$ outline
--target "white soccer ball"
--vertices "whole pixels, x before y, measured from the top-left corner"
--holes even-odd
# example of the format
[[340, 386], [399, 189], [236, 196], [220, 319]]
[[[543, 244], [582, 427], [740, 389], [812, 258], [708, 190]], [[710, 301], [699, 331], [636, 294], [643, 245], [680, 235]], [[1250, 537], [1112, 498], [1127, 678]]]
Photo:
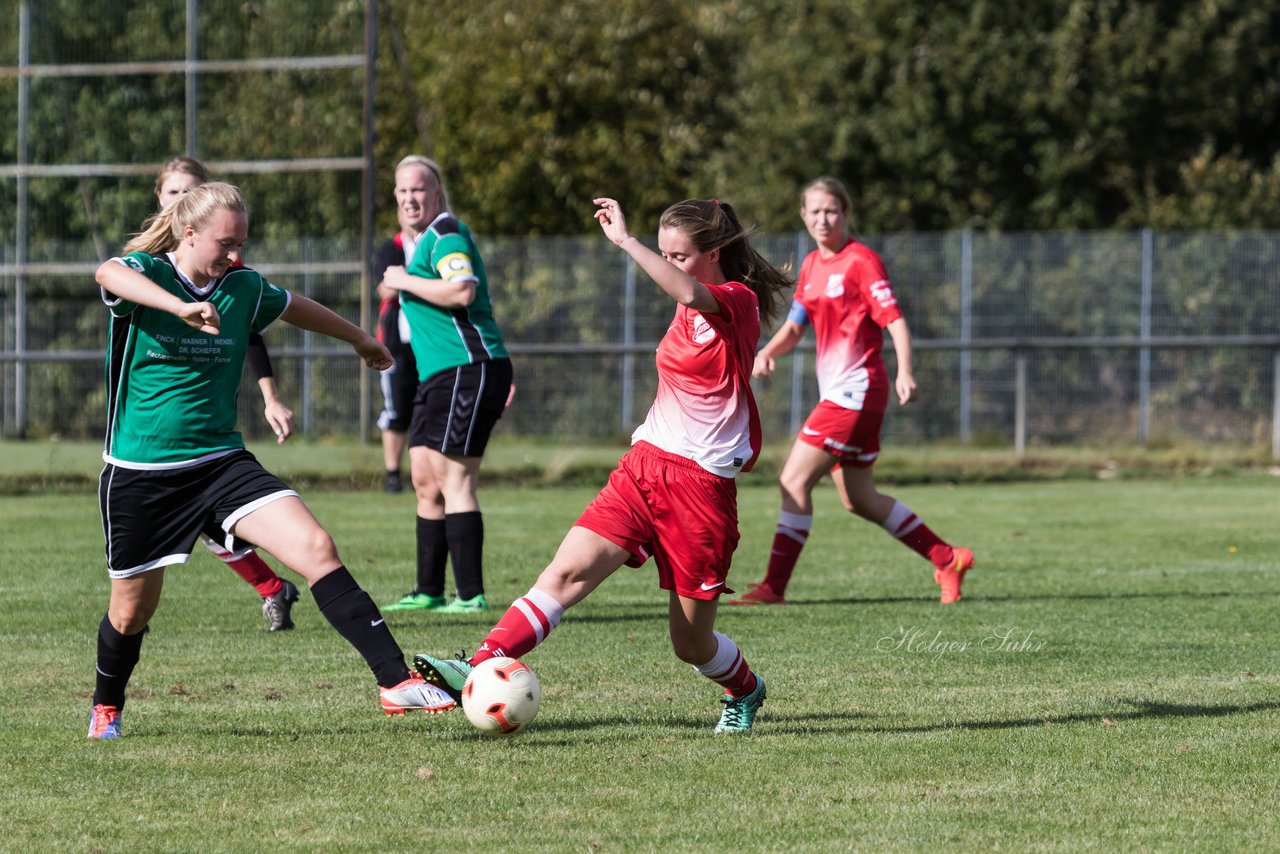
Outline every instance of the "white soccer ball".
[[488, 735], [509, 735], [524, 729], [536, 716], [540, 703], [540, 684], [534, 672], [515, 658], [497, 657], [480, 662], [470, 673], [462, 690], [462, 707], [469, 721], [482, 732]]

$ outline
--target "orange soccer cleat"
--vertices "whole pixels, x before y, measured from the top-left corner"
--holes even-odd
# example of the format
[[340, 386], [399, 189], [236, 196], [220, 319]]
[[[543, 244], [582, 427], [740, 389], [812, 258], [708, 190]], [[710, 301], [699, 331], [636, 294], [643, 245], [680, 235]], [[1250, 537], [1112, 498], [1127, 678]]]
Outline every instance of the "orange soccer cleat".
[[972, 550], [957, 546], [953, 551], [953, 557], [951, 561], [945, 568], [936, 570], [934, 574], [934, 579], [941, 587], [941, 603], [948, 604], [961, 600], [961, 588], [965, 573], [973, 567], [975, 560]]
[[101, 704], [95, 704], [91, 711], [91, 720], [87, 737], [97, 739], [113, 739], [122, 737], [121, 711], [118, 707]]

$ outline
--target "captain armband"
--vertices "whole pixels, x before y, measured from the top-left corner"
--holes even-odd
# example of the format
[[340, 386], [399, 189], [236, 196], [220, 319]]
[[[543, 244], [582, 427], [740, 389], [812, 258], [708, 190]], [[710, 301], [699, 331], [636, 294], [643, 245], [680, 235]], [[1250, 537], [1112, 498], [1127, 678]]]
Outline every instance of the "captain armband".
[[449, 281], [466, 280], [476, 280], [470, 257], [463, 252], [456, 252], [444, 256], [437, 265], [441, 278]]
[[808, 324], [807, 312], [804, 307], [799, 301], [793, 300], [787, 316], [788, 320], [800, 326], [804, 326]]

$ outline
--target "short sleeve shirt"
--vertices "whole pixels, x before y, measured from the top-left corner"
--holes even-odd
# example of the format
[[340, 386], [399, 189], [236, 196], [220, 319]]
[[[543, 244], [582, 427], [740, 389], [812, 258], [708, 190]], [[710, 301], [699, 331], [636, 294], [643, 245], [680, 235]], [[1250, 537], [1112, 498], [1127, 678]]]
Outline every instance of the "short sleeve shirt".
[[418, 369], [419, 381], [425, 381], [439, 371], [509, 356], [495, 320], [484, 265], [470, 229], [445, 211], [434, 220], [418, 242], [406, 269], [408, 273], [419, 277], [450, 280], [469, 279], [475, 281], [475, 297], [470, 305], [460, 308], [449, 308], [438, 306], [407, 292], [401, 292], [401, 307], [411, 330], [410, 341]]
[[690, 459], [714, 474], [729, 478], [750, 469], [762, 445], [759, 418], [748, 375], [761, 329], [757, 296], [740, 282], [721, 285], [707, 285], [720, 307], [719, 315], [706, 315], [685, 306], [678, 307], [674, 318], [657, 349], [658, 386], [655, 400], [641, 426], [633, 433], [632, 442], [645, 441], [665, 451]]
[[191, 303], [208, 302], [217, 308], [221, 319], [219, 331], [213, 335], [196, 330], [171, 313], [120, 299], [103, 290], [103, 298], [111, 312], [110, 341], [106, 364], [107, 402], [107, 431], [104, 460], [126, 468], [143, 469], [179, 468], [243, 447], [242, 435], [236, 430], [238, 394], [250, 333], [262, 331], [286, 310], [291, 296], [248, 267], [233, 268], [206, 290], [199, 290], [179, 272], [172, 255], [130, 254], [114, 260], [138, 272], [171, 293]]
[[875, 252], [851, 238], [841, 251], [824, 260], [818, 251], [811, 252], [803, 262], [798, 280], [795, 299], [802, 305], [816, 335], [816, 369], [821, 399], [849, 409], [861, 409], [870, 384], [888, 382], [880, 352], [883, 347], [883, 329], [902, 315], [881, 259]]

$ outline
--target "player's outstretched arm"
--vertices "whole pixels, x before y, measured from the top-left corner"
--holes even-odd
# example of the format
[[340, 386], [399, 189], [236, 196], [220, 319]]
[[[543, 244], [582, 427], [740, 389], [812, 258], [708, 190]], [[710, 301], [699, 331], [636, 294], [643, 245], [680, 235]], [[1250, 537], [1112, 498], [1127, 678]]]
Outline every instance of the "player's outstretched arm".
[[317, 302], [295, 294], [291, 298], [288, 306], [281, 316], [283, 320], [300, 328], [320, 333], [349, 343], [364, 360], [366, 365], [377, 370], [384, 370], [390, 367], [394, 361], [386, 347], [358, 326], [348, 321]]
[[139, 305], [155, 308], [173, 314], [195, 329], [211, 334], [217, 334], [220, 324], [220, 317], [215, 307], [208, 302], [190, 303], [165, 290], [137, 271], [117, 261], [109, 260], [99, 266], [94, 278], [102, 288], [117, 297]]
[[629, 233], [624, 215], [618, 202], [610, 198], [597, 198], [592, 201], [598, 206], [595, 216], [606, 236], [617, 246], [625, 252], [670, 296], [677, 302], [705, 314], [720, 314], [719, 304], [706, 286], [669, 262], [658, 253], [650, 249]]

